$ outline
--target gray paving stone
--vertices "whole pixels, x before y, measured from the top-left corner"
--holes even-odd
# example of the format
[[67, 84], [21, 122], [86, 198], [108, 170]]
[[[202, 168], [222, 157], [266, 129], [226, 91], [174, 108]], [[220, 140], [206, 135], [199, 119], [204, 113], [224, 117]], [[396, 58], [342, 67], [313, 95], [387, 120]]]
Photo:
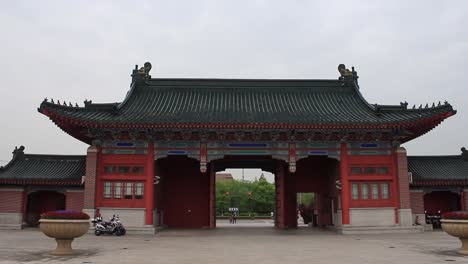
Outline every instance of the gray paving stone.
[[56, 257], [48, 254], [53, 248], [55, 242], [36, 229], [0, 231], [0, 263], [145, 263], [166, 263], [189, 264], [234, 263], [238, 264], [257, 263], [280, 264], [293, 263], [344, 263], [348, 264], [383, 263], [468, 263], [468, 257], [460, 256], [456, 252], [460, 245], [459, 241], [441, 231], [428, 232], [420, 234], [351, 235], [339, 235], [329, 231], [304, 227], [294, 230], [275, 230], [270, 220], [260, 220], [256, 221], [240, 221], [235, 225], [218, 221], [219, 228], [212, 230], [165, 230], [154, 236], [129, 234], [123, 237], [108, 236], [95, 237], [92, 233], [75, 240], [73, 244], [76, 254], [68, 257]]

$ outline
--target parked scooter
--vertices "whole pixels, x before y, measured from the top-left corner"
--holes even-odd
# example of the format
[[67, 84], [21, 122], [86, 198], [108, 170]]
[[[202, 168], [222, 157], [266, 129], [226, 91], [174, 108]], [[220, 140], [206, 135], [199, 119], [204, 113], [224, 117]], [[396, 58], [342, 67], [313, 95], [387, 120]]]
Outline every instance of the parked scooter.
[[433, 227], [433, 229], [441, 228], [441, 220], [442, 216], [441, 211], [439, 211], [435, 214], [428, 214], [426, 210], [426, 222], [427, 224], [431, 224]]
[[93, 219], [92, 218], [92, 223], [95, 224], [95, 234], [96, 236], [100, 236], [102, 234], [116, 234], [117, 236], [121, 236], [126, 234], [126, 230], [120, 220], [118, 215], [114, 215], [110, 218], [109, 222], [103, 221], [102, 217], [99, 216]]

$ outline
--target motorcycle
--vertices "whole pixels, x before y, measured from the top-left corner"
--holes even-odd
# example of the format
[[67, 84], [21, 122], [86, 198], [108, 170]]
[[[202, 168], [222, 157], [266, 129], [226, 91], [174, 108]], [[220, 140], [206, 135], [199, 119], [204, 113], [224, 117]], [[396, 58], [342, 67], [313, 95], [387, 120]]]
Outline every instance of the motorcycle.
[[426, 223], [432, 225], [434, 230], [435, 229], [441, 228], [441, 218], [442, 220], [441, 214], [442, 216], [441, 211], [439, 211], [435, 214], [428, 214], [426, 210]]
[[99, 216], [93, 219], [92, 218], [92, 223], [95, 224], [95, 234], [96, 236], [100, 236], [102, 234], [115, 234], [118, 236], [122, 236], [126, 234], [126, 230], [120, 220], [119, 216], [114, 215], [110, 218], [109, 222], [103, 221], [102, 217]]

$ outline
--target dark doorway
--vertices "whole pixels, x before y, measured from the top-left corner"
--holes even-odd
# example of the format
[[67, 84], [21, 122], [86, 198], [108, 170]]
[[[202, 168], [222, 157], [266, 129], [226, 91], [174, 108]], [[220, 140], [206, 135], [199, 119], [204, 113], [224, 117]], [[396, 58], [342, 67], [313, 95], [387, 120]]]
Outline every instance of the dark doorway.
[[40, 214], [50, 211], [65, 210], [65, 195], [61, 193], [54, 191], [36, 191], [28, 195], [27, 209], [26, 222], [28, 226], [36, 226], [39, 224]]
[[296, 193], [296, 200], [300, 197], [298, 194], [303, 193], [313, 194], [313, 202], [307, 205], [298, 203], [298, 220], [301, 213], [306, 217], [310, 219], [311, 226], [318, 226], [322, 227], [326, 226], [333, 225], [334, 216], [337, 212], [339, 203], [339, 191], [336, 187], [336, 181], [340, 179], [339, 170], [339, 161], [323, 156], [310, 156], [310, 157], [302, 159], [297, 162], [297, 171], [291, 179], [294, 181], [294, 189]]
[[172, 228], [196, 228], [209, 227], [209, 218], [210, 180], [208, 172], [204, 174], [200, 172], [200, 164], [197, 160], [189, 158], [185, 156], [168, 156], [170, 157], [160, 159], [156, 161], [156, 175], [160, 177], [156, 192], [158, 196], [156, 207], [160, 216], [160, 224]]
[[461, 209], [460, 198], [458, 194], [448, 191], [434, 191], [425, 195], [424, 196], [424, 207], [426, 214], [433, 215], [440, 213], [448, 212], [453, 211], [457, 211]]

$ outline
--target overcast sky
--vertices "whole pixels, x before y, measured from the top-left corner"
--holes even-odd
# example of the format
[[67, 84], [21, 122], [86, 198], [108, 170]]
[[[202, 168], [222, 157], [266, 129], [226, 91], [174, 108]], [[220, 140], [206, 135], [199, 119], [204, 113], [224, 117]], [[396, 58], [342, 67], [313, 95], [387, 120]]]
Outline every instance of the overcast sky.
[[357, 68], [362, 93], [370, 103], [391, 104], [408, 101], [410, 106], [448, 100], [459, 112], [431, 132], [405, 145], [410, 155], [460, 154], [460, 146], [468, 146], [468, 26], [468, 1], [234, 1], [97, 1], [2, 1], [0, 12], [0, 58], [1, 94], [0, 165], [10, 160], [14, 146], [25, 145], [27, 153], [85, 154], [87, 146], [63, 132], [43, 115], [37, 112], [37, 108], [45, 97], [83, 104], [84, 99], [91, 99], [95, 102], [121, 102], [129, 88], [131, 71], [135, 65], [149, 61], [153, 64], [152, 77], [274, 78], [338, 78], [337, 65], [341, 63]]

